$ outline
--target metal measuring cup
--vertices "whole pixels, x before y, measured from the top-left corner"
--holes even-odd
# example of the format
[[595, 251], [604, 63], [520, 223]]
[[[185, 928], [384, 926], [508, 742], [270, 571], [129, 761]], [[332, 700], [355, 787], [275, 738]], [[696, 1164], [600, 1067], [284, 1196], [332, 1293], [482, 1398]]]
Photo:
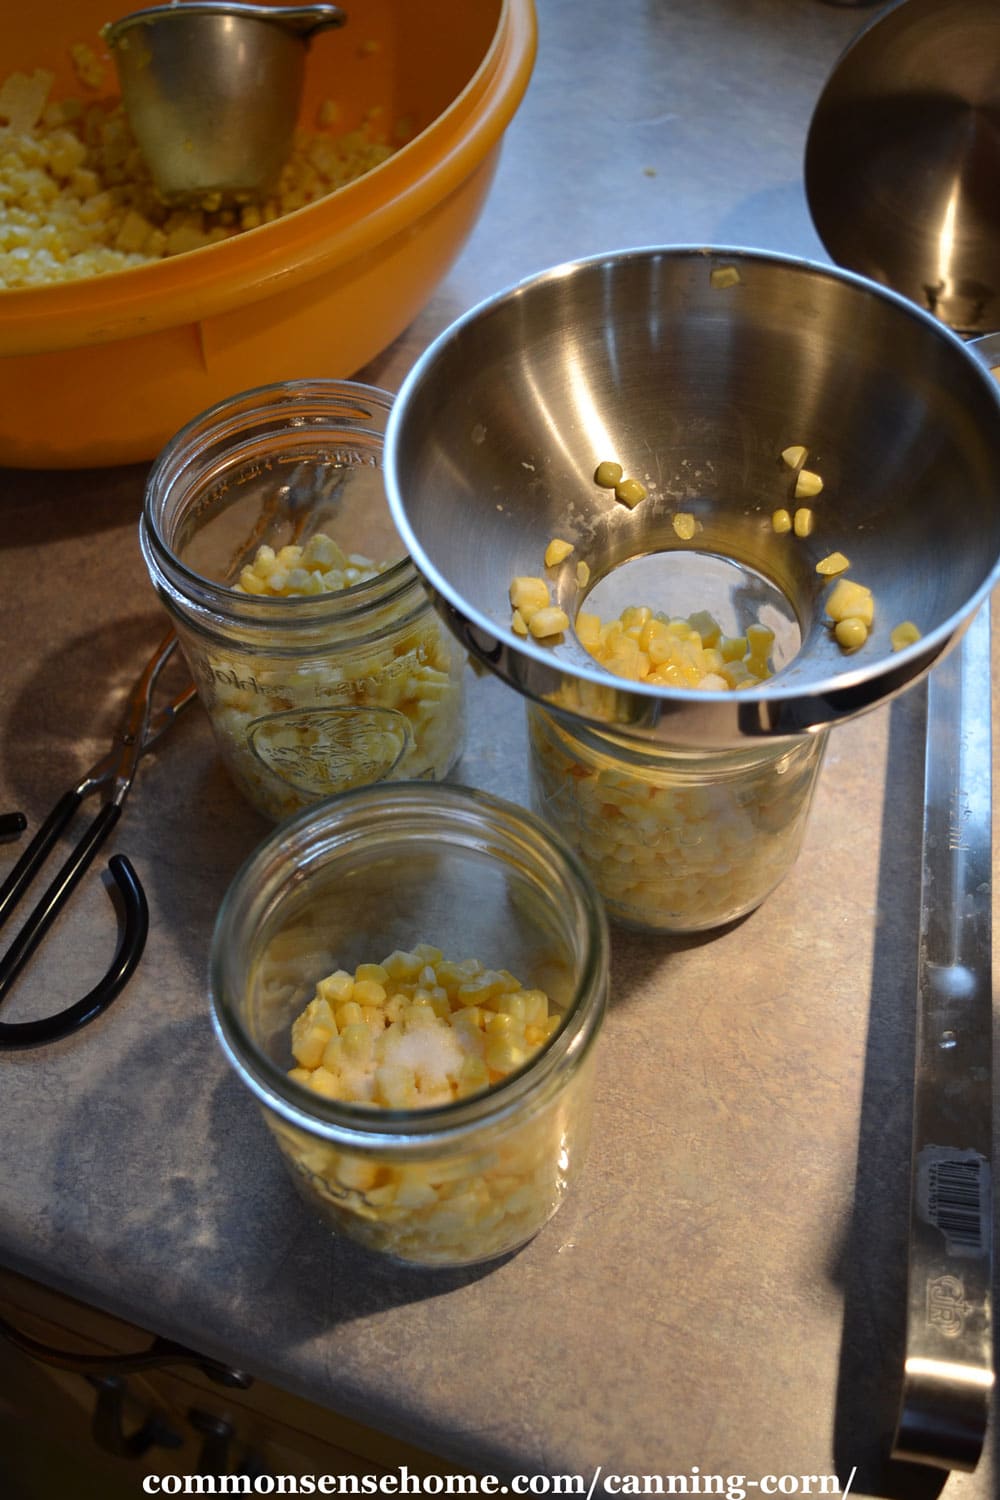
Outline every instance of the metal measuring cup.
[[217, 0], [190, 0], [182, 5], [164, 4], [133, 12], [107, 26], [102, 33], [115, 61], [126, 113], [159, 193], [167, 200], [202, 200], [218, 193], [222, 198], [247, 200], [263, 196], [274, 185], [290, 151], [301, 98], [307, 47], [316, 32], [345, 24], [346, 14], [336, 5], [273, 6]]

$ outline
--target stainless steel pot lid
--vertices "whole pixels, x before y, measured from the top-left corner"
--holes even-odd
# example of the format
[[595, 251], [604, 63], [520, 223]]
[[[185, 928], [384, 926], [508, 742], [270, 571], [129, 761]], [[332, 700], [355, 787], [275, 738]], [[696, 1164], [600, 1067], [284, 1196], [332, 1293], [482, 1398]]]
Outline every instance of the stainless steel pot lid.
[[805, 150], [805, 187], [814, 225], [833, 261], [903, 293], [955, 329], [968, 333], [991, 331], [1000, 325], [1000, 138], [1000, 9], [993, 0], [903, 0], [873, 19], [845, 50], [829, 77], [813, 115]]

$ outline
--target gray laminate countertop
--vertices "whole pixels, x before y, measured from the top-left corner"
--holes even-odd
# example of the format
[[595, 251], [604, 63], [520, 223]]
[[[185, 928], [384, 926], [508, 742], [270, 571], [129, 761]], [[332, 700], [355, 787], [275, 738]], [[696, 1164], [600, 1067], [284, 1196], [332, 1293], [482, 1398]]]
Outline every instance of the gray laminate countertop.
[[[251, 1098], [230, 1074], [209, 1030], [205, 964], [214, 913], [234, 871], [267, 829], [226, 779], [200, 708], [189, 713], [142, 766], [115, 841], [141, 871], [153, 911], [147, 952], [137, 974], [110, 1012], [72, 1040], [0, 1060], [0, 1259], [11, 1268], [460, 1463], [500, 1472], [801, 1475], [856, 1472], [853, 1494], [925, 1496], [946, 1476], [880, 1467], [898, 1392], [909, 1152], [924, 697], [921, 689], [833, 732], [800, 861], [780, 889], [748, 920], [714, 937], [672, 942], [614, 932], [611, 1008], [600, 1042], [596, 1129], [587, 1165], [569, 1202], [525, 1250], [491, 1269], [451, 1274], [402, 1273], [332, 1239], [295, 1196]], [[395, 390], [418, 353], [456, 315], [518, 277], [577, 256], [648, 243], [711, 243], [768, 248], [825, 261], [801, 187], [803, 144], [814, 102], [837, 56], [870, 11], [807, 0], [539, 0], [539, 55], [528, 94], [508, 133], [487, 207], [464, 251], [417, 322], [360, 377]], [[106, 745], [122, 696], [163, 626], [136, 542], [144, 467], [67, 474], [0, 471], [0, 810], [24, 809], [33, 826]], [[105, 966], [113, 939], [107, 892], [89, 880], [6, 1010], [11, 1019], [79, 992]], [[526, 802], [524, 711], [506, 687], [470, 675], [471, 728], [459, 779]], [[946, 1478], [953, 1500], [994, 1494], [990, 1452], [974, 1474]]]

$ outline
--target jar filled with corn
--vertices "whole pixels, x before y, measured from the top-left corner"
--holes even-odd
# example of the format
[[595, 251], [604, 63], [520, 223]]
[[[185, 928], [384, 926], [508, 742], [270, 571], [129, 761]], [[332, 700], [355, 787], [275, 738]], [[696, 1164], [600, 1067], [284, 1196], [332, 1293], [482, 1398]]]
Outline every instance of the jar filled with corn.
[[338, 791], [388, 779], [444, 779], [461, 753], [464, 733], [464, 655], [440, 623], [391, 522], [383, 487], [381, 450], [392, 397], [359, 383], [316, 380], [284, 383], [239, 394], [195, 418], [168, 443], [150, 470], [139, 537], [150, 576], [173, 621], [226, 766], [240, 789], [265, 816], [278, 820]]
[[210, 989], [215, 1032], [229, 1061], [256, 1099], [300, 1194], [342, 1235], [403, 1263], [453, 1267], [488, 1261], [526, 1244], [556, 1211], [579, 1172], [589, 1131], [595, 1049], [608, 987], [608, 933], [600, 898], [572, 853], [542, 822], [520, 807], [463, 787], [401, 783], [352, 791], [291, 819], [267, 839], [238, 873], [222, 905], [213, 938]]
[[696, 752], [676, 750], [599, 731], [528, 704], [532, 805], [559, 830], [587, 867], [614, 921], [632, 929], [681, 934], [722, 926], [752, 911], [779, 884], [797, 858], [826, 743], [825, 732], [751, 749]]

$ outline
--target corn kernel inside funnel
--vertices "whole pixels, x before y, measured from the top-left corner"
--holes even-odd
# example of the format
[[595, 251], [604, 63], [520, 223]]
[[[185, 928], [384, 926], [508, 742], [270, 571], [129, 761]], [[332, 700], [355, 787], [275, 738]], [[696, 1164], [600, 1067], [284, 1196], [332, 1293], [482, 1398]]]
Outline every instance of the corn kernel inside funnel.
[[774, 642], [774, 631], [759, 623], [750, 624], [743, 635], [726, 636], [711, 613], [702, 610], [686, 618], [671, 617], [648, 606], [627, 606], [617, 619], [603, 622], [598, 615], [581, 611], [576, 620], [576, 635], [591, 655], [614, 675], [658, 685], [709, 691], [735, 690], [759, 684], [774, 673], [769, 654]]

